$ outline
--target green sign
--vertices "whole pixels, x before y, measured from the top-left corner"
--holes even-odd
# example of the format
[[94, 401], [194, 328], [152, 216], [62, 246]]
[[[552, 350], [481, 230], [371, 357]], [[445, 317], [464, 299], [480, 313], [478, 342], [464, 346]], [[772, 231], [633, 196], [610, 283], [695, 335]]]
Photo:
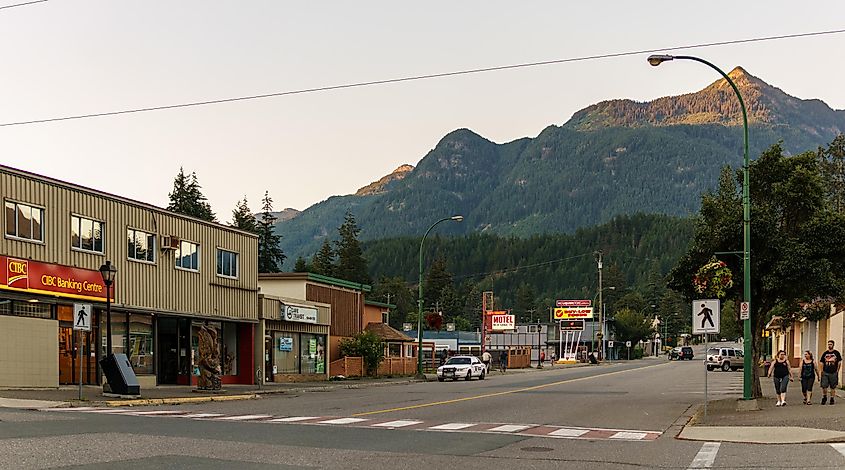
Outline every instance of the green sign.
[[309, 355], [312, 359], [316, 357], [317, 349], [317, 340], [315, 339], [310, 339], [309, 342]]

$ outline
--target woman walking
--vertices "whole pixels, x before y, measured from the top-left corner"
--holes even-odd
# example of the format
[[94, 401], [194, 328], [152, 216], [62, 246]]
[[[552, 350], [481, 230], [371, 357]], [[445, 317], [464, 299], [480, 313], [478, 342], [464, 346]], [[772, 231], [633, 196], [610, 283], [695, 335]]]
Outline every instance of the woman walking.
[[811, 401], [814, 382], [821, 379], [821, 375], [817, 363], [815, 362], [813, 354], [808, 349], [804, 354], [801, 365], [801, 379], [802, 391], [804, 398], [804, 404], [811, 405]]
[[776, 394], [778, 395], [778, 401], [776, 405], [778, 407], [786, 405], [786, 395], [788, 383], [794, 380], [786, 355], [785, 351], [780, 350], [777, 355], [776, 360], [772, 362], [768, 372], [768, 377], [773, 378], [774, 385]]

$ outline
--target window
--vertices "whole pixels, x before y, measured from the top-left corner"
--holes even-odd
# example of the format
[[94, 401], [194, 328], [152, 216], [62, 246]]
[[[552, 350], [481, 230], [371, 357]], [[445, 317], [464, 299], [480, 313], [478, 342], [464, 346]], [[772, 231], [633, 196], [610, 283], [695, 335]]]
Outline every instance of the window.
[[300, 336], [300, 356], [301, 360], [300, 369], [302, 374], [320, 374], [325, 373], [325, 336], [321, 335], [314, 335], [302, 333]]
[[236, 278], [238, 275], [238, 254], [236, 253], [221, 249], [217, 249], [217, 275]]
[[140, 375], [143, 374], [149, 375], [154, 373], [154, 363], [152, 316], [140, 314], [131, 314], [129, 317], [129, 359], [136, 374]]
[[176, 265], [178, 268], [195, 271], [199, 271], [199, 245], [195, 243], [186, 241], [181, 241], [179, 247], [175, 252], [176, 260]]
[[104, 225], [102, 222], [80, 216], [73, 215], [71, 218], [71, 246], [76, 249], [95, 252], [99, 253], [103, 253]]
[[20, 203], [13, 202], [7, 200], [5, 203], [6, 235], [13, 237], [29, 240], [38, 241], [43, 241], [43, 209]]
[[384, 324], [388, 324], [389, 322], [389, 312], [385, 311], [383, 312], [382, 313], [382, 323]]
[[128, 259], [153, 263], [154, 261], [156, 235], [133, 229], [127, 229], [128, 255]]

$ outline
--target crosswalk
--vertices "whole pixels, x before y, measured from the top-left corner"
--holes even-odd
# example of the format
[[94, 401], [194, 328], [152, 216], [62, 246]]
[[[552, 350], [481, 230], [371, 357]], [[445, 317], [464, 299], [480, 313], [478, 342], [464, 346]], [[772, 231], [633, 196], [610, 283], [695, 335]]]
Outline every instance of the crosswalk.
[[267, 414], [240, 414], [230, 415], [221, 413], [195, 412], [183, 410], [140, 410], [128, 408], [84, 407], [67, 407], [65, 408], [49, 408], [41, 411], [71, 413], [87, 413], [109, 415], [200, 420], [204, 421], [312, 425], [397, 430], [407, 430], [439, 432], [500, 434], [559, 439], [605, 440], [622, 441], [652, 441], [661, 436], [662, 432], [654, 431], [574, 427], [554, 425], [503, 423], [439, 422], [429, 422], [412, 419], [379, 419], [351, 417], [301, 416], [279, 416]]
[[[732, 396], [741, 396], [743, 392], [743, 375], [742, 371], [731, 372], [713, 371], [707, 373], [707, 394], [712, 397], [724, 398], [728, 398]], [[664, 394], [704, 395], [705, 391], [704, 368], [702, 367], [701, 374], [693, 379], [666, 385], [663, 391]]]

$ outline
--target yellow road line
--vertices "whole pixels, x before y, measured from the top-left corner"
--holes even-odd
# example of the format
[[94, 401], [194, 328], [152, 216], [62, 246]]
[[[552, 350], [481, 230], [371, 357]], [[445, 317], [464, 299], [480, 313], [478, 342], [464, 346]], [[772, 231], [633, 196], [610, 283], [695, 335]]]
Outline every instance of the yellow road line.
[[350, 415], [355, 417], [409, 410], [421, 408], [451, 404], [461, 402], [501, 396], [511, 394], [536, 390], [563, 384], [598, 378], [602, 378], [618, 374], [642, 370], [669, 364], [667, 361], [660, 364], [637, 368], [611, 372], [604, 374], [562, 380], [560, 381], [523, 388], [461, 398], [413, 405], [388, 409], [365, 412]]

